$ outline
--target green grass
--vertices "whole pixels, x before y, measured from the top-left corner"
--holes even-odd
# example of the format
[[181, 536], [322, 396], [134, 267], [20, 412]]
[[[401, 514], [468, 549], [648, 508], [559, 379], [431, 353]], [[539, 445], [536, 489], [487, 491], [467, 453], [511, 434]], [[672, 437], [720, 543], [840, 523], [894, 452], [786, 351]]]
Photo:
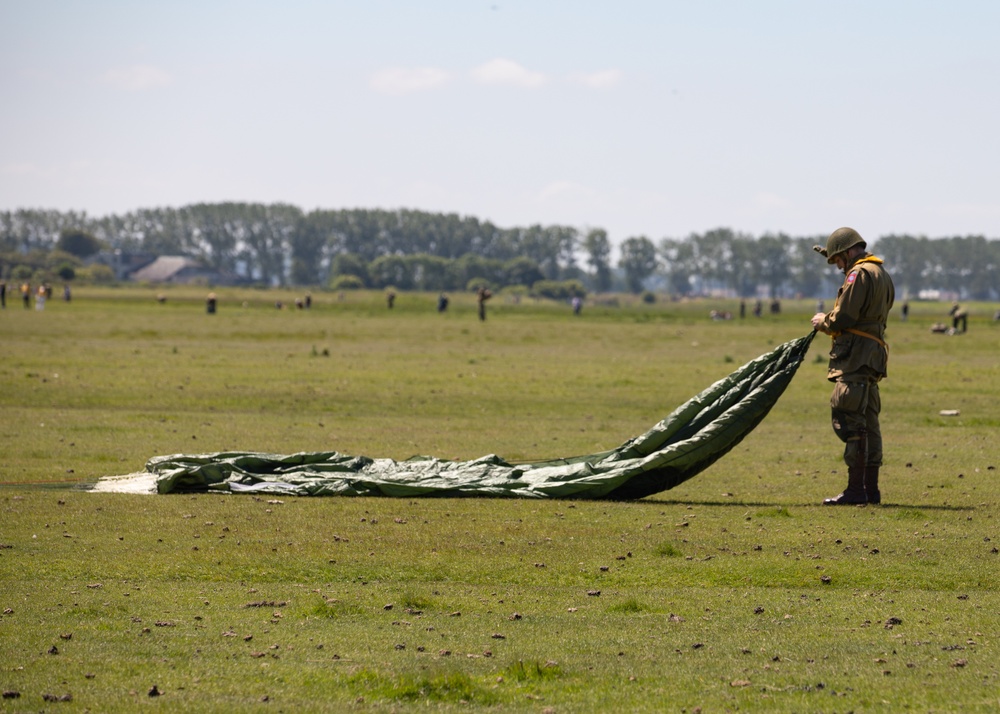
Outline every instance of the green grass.
[[125, 712], [141, 706], [194, 711], [695, 711], [995, 711], [1000, 705], [1000, 560], [996, 435], [1000, 369], [995, 356], [1000, 327], [989, 320], [995, 306], [974, 304], [968, 335], [931, 335], [929, 324], [946, 319], [946, 304], [913, 303], [909, 322], [890, 324], [890, 378], [882, 383], [885, 454], [882, 507], [826, 508], [817, 504], [845, 486], [845, 470], [829, 422], [823, 335], [774, 410], [743, 443], [707, 471], [677, 488], [636, 503], [423, 499], [305, 499], [218, 495], [141, 496], [85, 493], [80, 487], [102, 476], [139, 471], [151, 455], [245, 449], [278, 452], [326, 450], [403, 459], [418, 453], [465, 460], [493, 452], [513, 460], [536, 460], [608, 449], [647, 429], [685, 399], [772, 346], [806, 333], [813, 301], [786, 301], [782, 316], [713, 324], [707, 312], [734, 307], [723, 300], [646, 305], [623, 298], [618, 307], [590, 305], [575, 319], [567, 306], [495, 298], [482, 324], [468, 295], [455, 295], [447, 315], [434, 312], [434, 295], [400, 294], [391, 313], [375, 293], [317, 294], [311, 311], [274, 309], [275, 300], [292, 303], [292, 293], [221, 289], [218, 315], [205, 315], [202, 291], [173, 287], [160, 305], [152, 288], [79, 288], [71, 305], [52, 300], [42, 314], [9, 306], [0, 316], [0, 689], [21, 695], [0, 700], [0, 712], [51, 709]]

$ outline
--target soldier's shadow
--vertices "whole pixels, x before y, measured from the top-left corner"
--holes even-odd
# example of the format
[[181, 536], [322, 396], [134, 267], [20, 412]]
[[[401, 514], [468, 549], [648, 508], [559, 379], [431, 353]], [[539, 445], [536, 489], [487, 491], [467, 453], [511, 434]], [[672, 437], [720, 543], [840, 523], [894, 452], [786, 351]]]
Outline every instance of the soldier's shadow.
[[963, 512], [976, 510], [976, 506], [970, 506], [943, 504], [916, 504], [892, 503], [840, 506], [828, 506], [818, 502], [795, 503], [781, 502], [765, 502], [738, 500], [729, 500], [723, 501], [715, 500], [677, 499], [646, 499], [632, 503], [654, 506], [676, 505], [685, 506], [714, 506], [738, 508], [771, 508], [794, 507], [814, 507], [847, 509], [854, 508], [922, 510]]

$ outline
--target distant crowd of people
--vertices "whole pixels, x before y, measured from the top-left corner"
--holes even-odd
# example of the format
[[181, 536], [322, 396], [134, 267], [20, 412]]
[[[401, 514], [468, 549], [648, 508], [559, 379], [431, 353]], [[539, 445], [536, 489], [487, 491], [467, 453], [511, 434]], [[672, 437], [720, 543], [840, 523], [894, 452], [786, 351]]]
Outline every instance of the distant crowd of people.
[[[52, 299], [53, 293], [52, 285], [42, 282], [34, 289], [29, 281], [21, 282], [19, 290], [24, 309], [31, 309], [33, 299], [35, 310], [44, 310], [46, 301]], [[0, 309], [6, 309], [8, 287], [6, 281], [0, 280]], [[66, 283], [63, 290], [63, 297], [65, 301], [70, 302], [72, 295], [70, 286]]]
[[[35, 310], [43, 311], [47, 302], [53, 298], [53, 287], [45, 281], [33, 287], [30, 282], [25, 281], [19, 285], [19, 292], [24, 309], [30, 309], [33, 303]], [[933, 323], [930, 330], [935, 333], [964, 334], [968, 329], [969, 311], [955, 301], [949, 311], [950, 326], [944, 322]], [[477, 314], [481, 322], [486, 320], [486, 303], [494, 295], [487, 287], [479, 287], [476, 292]], [[714, 321], [724, 321], [733, 319], [733, 313], [727, 310], [712, 309], [708, 316]], [[311, 309], [313, 302], [312, 295], [308, 293], [303, 297], [294, 299], [295, 308], [305, 310]], [[206, 313], [215, 314], [218, 308], [218, 298], [215, 292], [210, 292], [206, 298]], [[442, 292], [437, 296], [437, 312], [442, 313], [447, 311], [451, 301], [449, 296]], [[0, 308], [7, 309], [8, 286], [6, 281], [0, 280]], [[764, 301], [756, 299], [750, 309], [753, 316], [759, 318], [763, 315]], [[580, 315], [583, 307], [583, 299], [576, 295], [570, 302], [573, 314]], [[780, 299], [773, 298], [769, 305], [770, 315], [780, 315], [782, 308]], [[904, 322], [909, 320], [910, 306], [908, 301], [904, 301], [900, 307], [900, 319]], [[738, 315], [740, 319], [746, 318], [748, 310], [747, 300], [741, 299], [738, 306]], [[386, 303], [389, 310], [394, 308], [397, 294], [391, 290], [386, 292]], [[69, 283], [63, 286], [63, 300], [68, 302], [72, 301], [72, 291]], [[824, 312], [824, 300], [818, 300], [816, 312]], [[285, 303], [278, 299], [275, 303], [276, 309], [285, 309]], [[1000, 322], [1000, 309], [991, 316], [994, 321]], [[162, 293], [157, 295], [157, 302], [166, 302], [166, 296]], [[337, 299], [343, 300], [345, 295], [342, 291]]]
[[[940, 322], [934, 323], [931, 327], [931, 331], [937, 333], [962, 334], [968, 331], [969, 311], [958, 302], [954, 302], [948, 313], [951, 324]], [[733, 319], [732, 313], [725, 310], [711, 309], [708, 316], [714, 321]], [[760, 318], [763, 313], [763, 300], [755, 299], [752, 309], [752, 316]], [[909, 320], [910, 306], [908, 301], [904, 301], [900, 307], [900, 319], [904, 322]], [[779, 299], [775, 298], [770, 302], [770, 314], [776, 315], [781, 313], [781, 304]], [[745, 299], [739, 301], [738, 314], [741, 319], [746, 318], [748, 305]], [[823, 313], [825, 305], [824, 300], [818, 300], [816, 308], [817, 313]], [[1000, 308], [993, 313], [992, 320], [1000, 323]]]
[[[723, 311], [711, 310], [710, 317], [714, 320], [725, 320], [732, 319], [732, 314], [727, 311]], [[777, 315], [781, 313], [781, 303], [779, 298], [776, 297], [771, 300], [769, 307], [770, 314]], [[760, 299], [755, 299], [752, 311], [753, 316], [759, 318], [763, 316], [763, 301]], [[746, 318], [747, 314], [747, 300], [741, 299], [739, 303], [738, 312], [740, 319]]]
[[[480, 321], [486, 321], [486, 303], [493, 295], [492, 291], [484, 286], [476, 290], [477, 313]], [[215, 314], [218, 308], [218, 296], [212, 291], [206, 298], [206, 313]], [[437, 298], [437, 312], [442, 313], [447, 311], [450, 304], [450, 297], [442, 291]], [[312, 296], [307, 293], [304, 298], [296, 298], [294, 302], [295, 308], [307, 310], [312, 308]], [[389, 310], [394, 309], [397, 297], [395, 291], [390, 290], [385, 293], [386, 305]], [[578, 316], [582, 309], [583, 302], [581, 298], [575, 297], [571, 302], [573, 313]], [[275, 309], [285, 309], [284, 301], [279, 300], [275, 302]], [[166, 296], [161, 293], [156, 299], [161, 303], [166, 301]], [[338, 296], [338, 300], [343, 300], [345, 296], [342, 291]], [[244, 307], [248, 306], [244, 302]]]

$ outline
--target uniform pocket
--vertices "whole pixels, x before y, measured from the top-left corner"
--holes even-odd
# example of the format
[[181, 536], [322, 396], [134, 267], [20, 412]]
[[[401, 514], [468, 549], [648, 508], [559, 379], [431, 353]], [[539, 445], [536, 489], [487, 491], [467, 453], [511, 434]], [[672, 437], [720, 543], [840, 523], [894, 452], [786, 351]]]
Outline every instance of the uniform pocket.
[[850, 333], [842, 333], [833, 339], [830, 355], [831, 360], [841, 360], [845, 358], [850, 354], [854, 339]]
[[831, 401], [831, 408], [834, 410], [853, 413], [862, 413], [867, 406], [868, 386], [866, 382], [847, 382], [837, 381], [834, 385]]

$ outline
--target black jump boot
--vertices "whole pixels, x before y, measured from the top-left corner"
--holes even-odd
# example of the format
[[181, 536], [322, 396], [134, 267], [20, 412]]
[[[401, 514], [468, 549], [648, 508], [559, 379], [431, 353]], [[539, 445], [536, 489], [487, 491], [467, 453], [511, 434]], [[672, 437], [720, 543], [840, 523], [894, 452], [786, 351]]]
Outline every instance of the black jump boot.
[[823, 500], [824, 505], [859, 505], [868, 503], [866, 490], [867, 435], [865, 431], [860, 431], [858, 449], [854, 464], [848, 467], [848, 486], [839, 496]]
[[865, 476], [865, 487], [868, 504], [880, 504], [881, 498], [878, 481], [879, 481], [879, 466], [867, 466]]

